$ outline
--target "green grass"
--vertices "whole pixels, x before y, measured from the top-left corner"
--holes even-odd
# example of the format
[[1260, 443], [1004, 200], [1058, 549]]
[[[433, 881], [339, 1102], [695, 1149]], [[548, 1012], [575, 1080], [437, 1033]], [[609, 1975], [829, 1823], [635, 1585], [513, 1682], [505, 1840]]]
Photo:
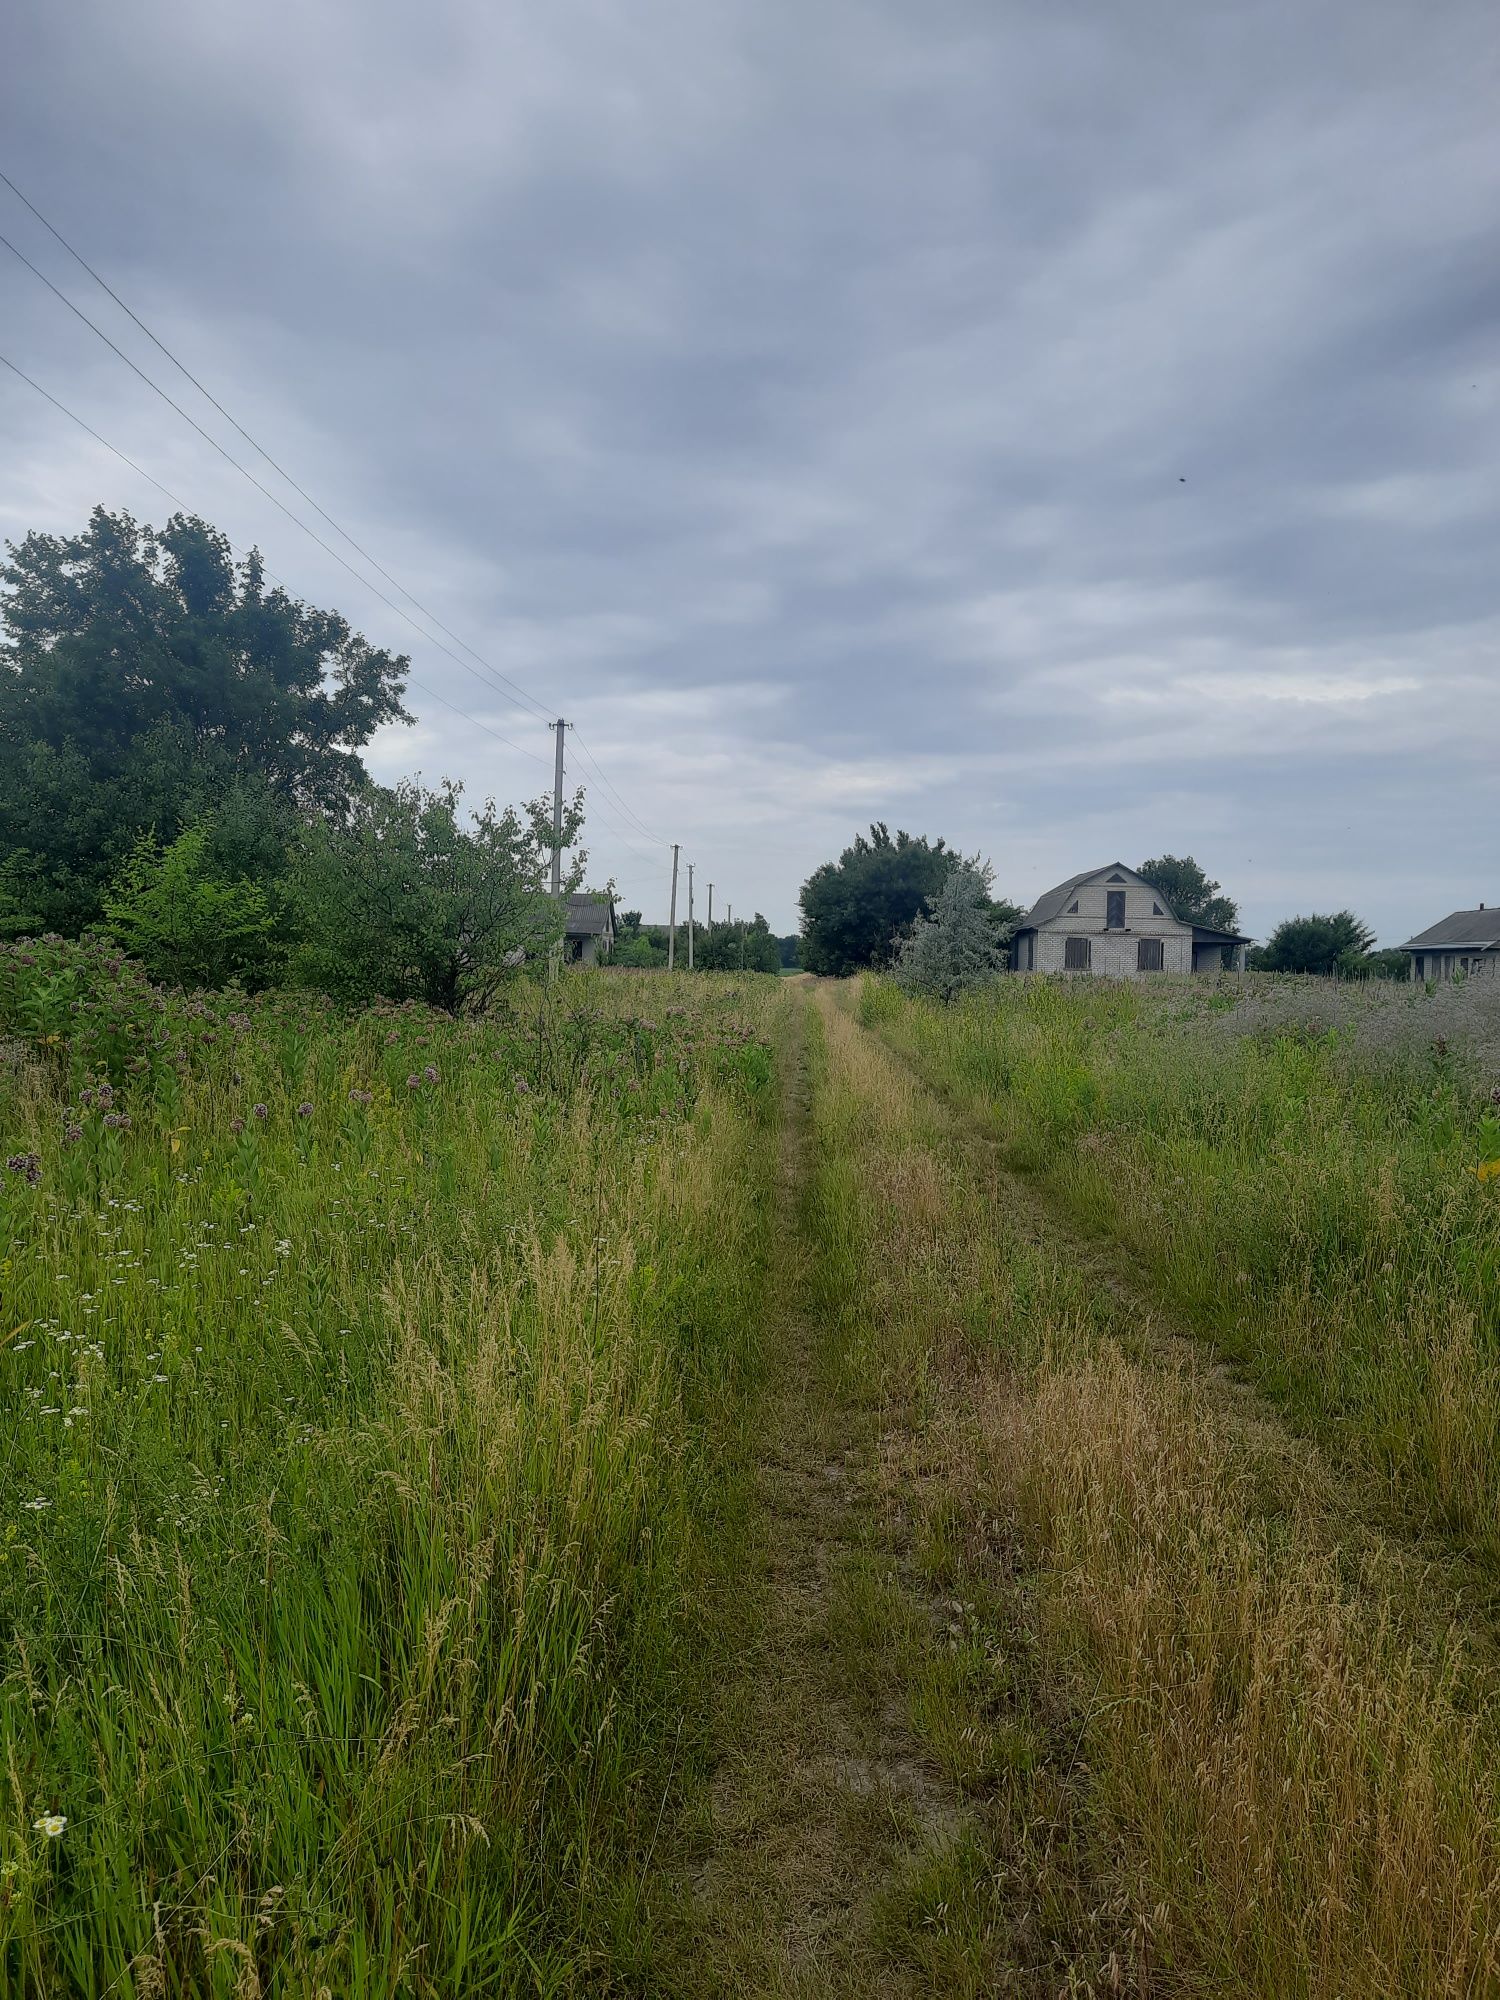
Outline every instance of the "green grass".
[[10, 1016], [33, 1035], [0, 1058], [0, 1113], [11, 1170], [0, 1173], [0, 1448], [6, 1471], [1, 1525], [0, 1987], [9, 1995], [568, 1993], [607, 1973], [643, 1891], [642, 1872], [703, 1693], [694, 1664], [701, 1592], [733, 1494], [741, 1391], [754, 1376], [766, 1206], [775, 1153], [777, 989], [768, 982], [572, 979], [553, 1002], [527, 991], [500, 1017], [463, 1024], [413, 1009], [347, 1018], [300, 1000], [160, 1001], [95, 967], [62, 1034], [42, 999]]
[[1051, 1190], [1081, 1224], [1124, 1249], [1160, 1292], [1302, 1423], [1363, 1469], [1403, 1518], [1442, 1525], [1495, 1560], [1500, 1554], [1500, 1182], [1477, 1174], [1492, 1140], [1489, 995], [1467, 996], [1475, 1049], [1450, 1042], [1459, 998], [1400, 990], [1349, 999], [1331, 1024], [1307, 1016], [1318, 995], [1295, 981], [1251, 996], [1178, 982], [1115, 985], [1014, 980], [947, 1010], [909, 1001], [884, 984], [865, 983], [860, 1014], [1000, 1141], [1006, 1159]]

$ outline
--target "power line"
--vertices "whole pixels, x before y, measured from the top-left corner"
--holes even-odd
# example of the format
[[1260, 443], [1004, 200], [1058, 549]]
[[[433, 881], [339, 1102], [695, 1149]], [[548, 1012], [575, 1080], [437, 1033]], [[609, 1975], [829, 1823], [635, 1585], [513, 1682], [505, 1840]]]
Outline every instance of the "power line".
[[140, 317], [35, 204], [0, 169], [0, 180], [153, 344], [286, 483], [375, 570], [443, 632], [523, 701], [542, 720], [548, 720], [548, 710], [528, 691], [493, 665], [450, 628], [372, 555], [262, 445]]
[[575, 742], [580, 752], [608, 793], [642, 835], [654, 844], [666, 847], [671, 844], [649, 827], [624, 800], [610, 782], [594, 754], [575, 729]]
[[[291, 520], [336, 562], [423, 638], [462, 669], [515, 706], [520, 705], [497, 689], [478, 671], [416, 622], [412, 617], [367, 578], [258, 479], [180, 405], [5, 236], [0, 233], [0, 244], [11, 251], [57, 298], [104, 342], [135, 374], [259, 492]], [[538, 756], [536, 760], [545, 766], [546, 760]], [[532, 756], [536, 753], [522, 750], [522, 754]]]
[[[206, 430], [8, 238], [0, 234], [0, 242], [118, 357], [235, 470], [390, 610], [454, 663], [520, 709], [546, 721], [549, 713], [527, 689], [497, 668], [434, 613], [371, 554], [259, 442], [116, 291], [2, 169], [0, 180], [85, 272], [246, 442], [361, 558], [484, 669], [482, 674], [435, 638], [356, 569]], [[624, 799], [587, 745], [579, 741], [580, 752], [602, 787], [629, 822], [654, 846], [669, 846]], [[35, 390], [180, 507], [185, 504], [8, 360], [5, 364]], [[514, 750], [546, 766], [546, 760], [514, 742], [412, 677], [410, 684]], [[598, 812], [632, 852], [646, 859], [596, 796]]]
[[[188, 503], [139, 465], [2, 353], [0, 362], [44, 399], [180, 508], [187, 509]], [[535, 756], [481, 720], [458, 707], [409, 673], [408, 684], [513, 750], [531, 758]], [[290, 588], [268, 568], [265, 573], [273, 583], [290, 594]]]

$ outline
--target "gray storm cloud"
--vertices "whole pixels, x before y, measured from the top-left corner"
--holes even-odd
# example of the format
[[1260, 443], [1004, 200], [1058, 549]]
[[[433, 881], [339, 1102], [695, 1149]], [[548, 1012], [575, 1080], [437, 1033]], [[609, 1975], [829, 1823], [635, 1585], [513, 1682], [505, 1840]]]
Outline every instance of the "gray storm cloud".
[[[1457, 905], [1500, 896], [1494, 782], [1500, 504], [1500, 149], [1493, 141], [1500, 21], [1490, 5], [1087, 6], [1058, 21], [1017, 5], [676, 4], [340, 8], [273, 1], [257, 10], [40, 8], [13, 24], [0, 93], [1, 164], [311, 493], [488, 661], [569, 717], [640, 821], [693, 856], [724, 899], [791, 929], [801, 878], [873, 816], [992, 854], [1000, 886], [1021, 899], [1090, 862], [1191, 849], [1238, 897], [1255, 931], [1294, 909], [1353, 904], [1390, 940]], [[3, 252], [1, 351], [291, 584], [410, 654], [424, 686], [523, 746], [532, 763], [418, 692], [419, 725], [374, 746], [380, 775], [418, 768], [517, 796], [547, 783], [547, 732], [408, 628], [230, 470]], [[13, 378], [0, 379], [0, 528], [73, 528], [96, 500], [159, 519], [168, 503]], [[249, 455], [1, 188], [0, 226], [219, 436]], [[666, 851], [597, 791], [593, 868], [653, 914], [665, 913]]]

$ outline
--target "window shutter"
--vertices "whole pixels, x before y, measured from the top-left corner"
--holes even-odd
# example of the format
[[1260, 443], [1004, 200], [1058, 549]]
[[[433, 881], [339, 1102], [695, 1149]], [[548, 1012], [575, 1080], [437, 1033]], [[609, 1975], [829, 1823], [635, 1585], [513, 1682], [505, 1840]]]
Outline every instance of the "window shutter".
[[1138, 970], [1142, 972], [1160, 972], [1164, 966], [1164, 947], [1161, 939], [1143, 938], [1138, 942]]
[[1091, 954], [1091, 941], [1086, 937], [1069, 936], [1065, 942], [1064, 969], [1070, 971], [1086, 971], [1090, 970]]

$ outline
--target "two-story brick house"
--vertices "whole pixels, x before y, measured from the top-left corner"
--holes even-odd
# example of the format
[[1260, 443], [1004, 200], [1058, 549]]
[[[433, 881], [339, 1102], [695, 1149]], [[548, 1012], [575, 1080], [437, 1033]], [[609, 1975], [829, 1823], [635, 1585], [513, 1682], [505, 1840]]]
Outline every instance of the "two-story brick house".
[[1011, 946], [1012, 970], [1133, 978], [1159, 972], [1210, 973], [1243, 968], [1248, 937], [1178, 919], [1159, 890], [1126, 865], [1117, 863], [1080, 873], [1043, 895], [1018, 925]]

